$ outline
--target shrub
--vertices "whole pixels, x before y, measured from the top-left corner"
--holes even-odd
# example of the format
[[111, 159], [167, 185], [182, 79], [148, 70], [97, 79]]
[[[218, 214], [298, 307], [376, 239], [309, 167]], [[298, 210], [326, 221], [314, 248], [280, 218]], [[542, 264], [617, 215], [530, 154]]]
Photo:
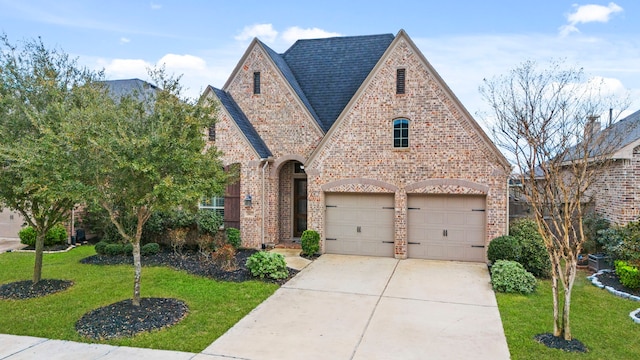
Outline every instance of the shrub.
[[223, 223], [223, 219], [221, 215], [217, 212], [213, 210], [207, 209], [200, 209], [196, 215], [195, 220], [198, 230], [202, 234], [206, 234], [215, 235]]
[[[47, 246], [62, 244], [65, 244], [67, 241], [67, 232], [64, 226], [60, 224], [57, 224], [47, 231], [47, 233], [45, 236], [44, 245]], [[37, 234], [35, 228], [28, 226], [20, 230], [19, 235], [22, 244], [25, 244], [29, 246], [35, 246]]]
[[510, 235], [517, 238], [520, 244], [520, 255], [517, 261], [528, 271], [537, 277], [544, 278], [549, 278], [551, 271], [551, 264], [547, 250], [541, 235], [538, 231], [537, 225], [535, 221], [528, 219], [521, 219], [512, 223], [510, 227]]
[[132, 256], [133, 252], [133, 244], [129, 243], [123, 245], [123, 253], [126, 255]]
[[227, 242], [232, 245], [236, 250], [240, 247], [241, 243], [240, 230], [235, 228], [230, 228], [226, 229]]
[[608, 229], [610, 225], [609, 221], [600, 215], [595, 213], [593, 213], [586, 216], [583, 221], [583, 226], [585, 238], [585, 241], [583, 245], [584, 250], [588, 253], [597, 253], [601, 251], [601, 245], [598, 240], [599, 236], [599, 232]]
[[68, 238], [68, 234], [65, 227], [61, 224], [57, 224], [47, 231], [45, 238], [45, 245], [52, 245], [65, 244]]
[[246, 265], [253, 276], [263, 278], [268, 277], [274, 279], [282, 279], [288, 277], [288, 271], [284, 257], [280, 254], [271, 252], [262, 251], [252, 254], [247, 260]]
[[99, 241], [101, 242], [96, 243], [94, 247], [97, 254], [102, 255], [106, 255], [106, 246], [110, 243], [108, 243], [104, 241]]
[[319, 246], [320, 237], [319, 233], [313, 230], [306, 230], [302, 233], [301, 240], [302, 253], [308, 256], [312, 256], [318, 252], [320, 247]]
[[212, 258], [215, 264], [219, 266], [226, 271], [234, 271], [237, 267], [237, 262], [235, 257], [236, 253], [236, 249], [230, 244], [224, 244], [216, 249], [216, 251], [212, 254]]
[[105, 254], [110, 256], [114, 256], [124, 254], [124, 245], [122, 244], [116, 243], [114, 244], [107, 244], [105, 247]]
[[623, 258], [622, 251], [621, 247], [623, 242], [624, 236], [624, 228], [619, 227], [615, 226], [598, 232], [598, 241], [601, 245], [604, 251], [614, 260], [620, 260]]
[[494, 239], [489, 243], [488, 251], [487, 252], [488, 260], [494, 263], [498, 260], [507, 260], [518, 261], [520, 257], [521, 253], [521, 246], [517, 238], [509, 235], [504, 235], [506, 236], [501, 236]]
[[29, 226], [22, 228], [19, 232], [19, 237], [21, 241], [21, 243], [30, 246], [35, 246], [37, 234], [34, 228], [30, 226]]
[[173, 249], [175, 254], [182, 254], [182, 251], [186, 242], [186, 237], [189, 231], [189, 228], [177, 228], [169, 230], [169, 237], [171, 245]]
[[636, 289], [640, 288], [640, 270], [636, 267], [631, 265], [624, 261], [619, 260], [615, 262], [615, 272], [619, 277], [621, 284], [631, 289]]
[[196, 239], [197, 247], [198, 245], [198, 250], [201, 255], [205, 257], [208, 257], [210, 253], [214, 250], [214, 238], [212, 235], [208, 234], [202, 234]]
[[499, 260], [491, 267], [491, 282], [494, 290], [500, 292], [529, 294], [535, 291], [537, 283], [535, 277], [529, 272], [518, 262], [505, 260]]
[[159, 253], [160, 251], [160, 247], [158, 243], [148, 243], [141, 247], [141, 255], [144, 256], [154, 255]]

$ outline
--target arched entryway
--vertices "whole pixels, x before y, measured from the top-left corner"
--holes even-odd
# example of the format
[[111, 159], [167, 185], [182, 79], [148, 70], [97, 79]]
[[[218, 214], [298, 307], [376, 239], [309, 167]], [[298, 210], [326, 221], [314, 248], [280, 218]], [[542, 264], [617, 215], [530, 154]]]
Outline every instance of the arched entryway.
[[292, 160], [283, 164], [279, 172], [279, 230], [279, 238], [280, 242], [298, 242], [303, 231], [307, 229], [307, 177], [302, 163], [298, 161]]

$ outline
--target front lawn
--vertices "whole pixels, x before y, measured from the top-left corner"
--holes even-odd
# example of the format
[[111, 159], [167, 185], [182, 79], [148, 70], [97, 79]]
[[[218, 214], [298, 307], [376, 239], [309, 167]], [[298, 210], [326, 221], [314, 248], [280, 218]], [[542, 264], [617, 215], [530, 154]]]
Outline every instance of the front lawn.
[[[104, 266], [79, 264], [80, 259], [96, 254], [92, 246], [81, 246], [66, 253], [44, 254], [43, 279], [73, 280], [74, 285], [65, 291], [44, 297], [27, 300], [0, 300], [0, 333], [41, 337], [86, 342], [93, 342], [79, 336], [75, 329], [75, 322], [89, 311], [132, 297], [133, 287], [133, 265]], [[106, 344], [194, 352], [200, 352], [275, 291], [279, 285], [257, 281], [249, 281], [240, 283], [216, 281], [163, 267], [142, 267], [142, 297], [177, 298], [187, 303], [190, 311], [185, 318], [174, 326], [158, 331], [138, 335], [131, 338], [116, 339], [102, 342]], [[0, 255], [0, 285], [21, 280], [30, 280], [33, 272], [34, 253], [5, 253]]]
[[567, 353], [560, 350], [550, 349], [532, 339], [536, 334], [552, 332], [553, 328], [552, 298], [550, 281], [539, 281], [537, 293], [528, 296], [496, 293], [498, 304], [512, 359], [581, 359], [640, 359], [640, 324], [635, 324], [629, 317], [630, 312], [640, 307], [640, 303], [616, 297], [606, 291], [593, 286], [586, 278], [588, 274], [584, 271], [579, 271], [572, 294], [571, 320], [573, 336], [582, 342], [589, 349], [589, 353]]

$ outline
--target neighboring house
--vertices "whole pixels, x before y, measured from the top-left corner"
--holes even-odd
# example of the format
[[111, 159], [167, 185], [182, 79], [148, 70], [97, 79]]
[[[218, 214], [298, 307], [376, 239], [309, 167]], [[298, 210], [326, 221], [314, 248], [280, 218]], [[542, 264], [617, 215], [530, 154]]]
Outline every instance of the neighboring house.
[[605, 130], [608, 138], [604, 143], [615, 143], [614, 148], [606, 147], [612, 150], [611, 161], [604, 171], [594, 183], [592, 199], [595, 211], [614, 224], [623, 225], [631, 221], [638, 220], [640, 216], [640, 110], [615, 123]]
[[0, 238], [4, 238], [13, 239], [19, 237], [18, 232], [22, 229], [24, 222], [23, 216], [18, 212], [6, 208], [0, 210]]
[[244, 247], [258, 247], [297, 240], [306, 228], [321, 233], [322, 251], [330, 253], [473, 261], [486, 261], [486, 246], [490, 240], [507, 232], [508, 177], [510, 165], [403, 30], [396, 34], [300, 40], [280, 55], [257, 39], [253, 40], [222, 89], [208, 87], [202, 96], [219, 104], [218, 121], [209, 131], [209, 140], [220, 150], [224, 164], [239, 166], [240, 179], [233, 203], [228, 199], [224, 202], [225, 216], [227, 207], [240, 205], [237, 215]]

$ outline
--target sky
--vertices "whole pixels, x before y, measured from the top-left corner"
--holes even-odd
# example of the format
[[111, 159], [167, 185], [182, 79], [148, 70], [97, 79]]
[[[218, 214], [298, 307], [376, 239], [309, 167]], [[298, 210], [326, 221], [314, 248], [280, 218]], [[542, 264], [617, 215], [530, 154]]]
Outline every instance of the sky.
[[46, 46], [61, 49], [77, 59], [82, 66], [104, 71], [108, 79], [148, 78], [146, 68], [164, 64], [170, 73], [181, 74], [186, 96], [198, 97], [207, 86], [222, 87], [255, 36], [281, 54], [298, 39], [392, 33], [403, 28], [472, 115], [489, 109], [478, 90], [484, 80], [506, 74], [524, 61], [533, 60], [541, 64], [555, 59], [574, 67], [581, 67], [588, 76], [602, 80], [608, 90], [621, 96], [630, 96], [631, 103], [624, 115], [640, 110], [640, 7], [638, 0], [595, 1], [535, 0], [522, 1], [504, 0], [433, 1], [427, 0], [403, 1], [287, 1], [155, 0], [151, 1], [121, 0], [98, 1], [90, 0], [0, 0], [0, 30], [13, 42], [40, 37]]

